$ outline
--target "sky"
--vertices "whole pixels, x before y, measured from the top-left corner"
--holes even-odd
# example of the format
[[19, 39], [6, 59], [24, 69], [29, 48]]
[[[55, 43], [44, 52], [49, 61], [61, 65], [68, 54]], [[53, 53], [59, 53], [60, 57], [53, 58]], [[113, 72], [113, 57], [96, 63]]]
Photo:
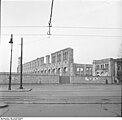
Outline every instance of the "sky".
[[60, 0], [54, 0], [52, 19], [51, 36], [47, 35], [48, 29], [48, 24], [50, 16], [51, 0], [1, 0], [1, 30], [0, 53], [0, 72], [9, 72], [10, 62], [10, 52], [11, 46], [8, 42], [10, 41], [10, 35], [13, 34], [13, 47], [12, 68], [12, 72], [16, 72], [18, 64], [18, 58], [20, 55], [20, 42], [23, 37], [23, 63], [28, 62], [34, 59], [48, 55], [52, 53], [60, 50], [69, 47], [73, 48], [74, 52], [74, 62], [84, 64], [92, 64], [93, 59], [94, 60], [108, 58], [118, 58], [120, 51], [120, 47], [122, 43], [122, 17], [121, 13], [122, 9], [122, 1], [120, 0]]

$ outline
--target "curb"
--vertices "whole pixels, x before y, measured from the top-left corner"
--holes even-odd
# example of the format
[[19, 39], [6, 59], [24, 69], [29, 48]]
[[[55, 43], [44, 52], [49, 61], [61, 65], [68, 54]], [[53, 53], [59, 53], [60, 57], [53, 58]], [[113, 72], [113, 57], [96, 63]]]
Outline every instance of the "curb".
[[19, 89], [6, 90], [0, 90], [0, 92], [28, 92], [33, 90], [31, 89], [21, 89], [17, 88]]
[[0, 103], [0, 108], [8, 107], [8, 104], [2, 103]]

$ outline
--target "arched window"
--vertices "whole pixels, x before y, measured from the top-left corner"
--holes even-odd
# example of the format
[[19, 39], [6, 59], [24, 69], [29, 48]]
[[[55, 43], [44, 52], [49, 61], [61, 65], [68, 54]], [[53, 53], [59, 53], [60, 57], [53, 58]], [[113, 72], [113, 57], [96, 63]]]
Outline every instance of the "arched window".
[[55, 69], [53, 69], [52, 72], [55, 73]]
[[81, 66], [80, 71], [83, 72], [83, 68]]
[[77, 71], [80, 71], [80, 68], [77, 68]]
[[60, 68], [58, 68], [58, 73], [60, 73]]
[[68, 71], [68, 68], [66, 67], [64, 67], [63, 71], [66, 72]]
[[49, 68], [48, 73], [50, 73], [50, 69]]
[[48, 71], [45, 70], [44, 72], [46, 73]]

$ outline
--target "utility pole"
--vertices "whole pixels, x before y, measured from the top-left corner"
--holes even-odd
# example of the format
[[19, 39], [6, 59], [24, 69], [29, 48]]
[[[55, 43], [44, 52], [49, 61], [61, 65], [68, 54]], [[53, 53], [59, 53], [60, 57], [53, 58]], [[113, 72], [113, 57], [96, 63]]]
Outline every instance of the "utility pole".
[[11, 75], [12, 63], [12, 55], [13, 43], [13, 34], [11, 34], [11, 37], [9, 42], [11, 45], [11, 50], [10, 63], [10, 68], [9, 81], [9, 85], [8, 90], [11, 90]]
[[22, 64], [23, 56], [23, 38], [21, 38], [21, 57], [20, 61], [21, 59], [20, 64], [20, 89], [23, 89], [22, 84], [22, 72], [23, 68]]
[[54, 0], [52, 0], [51, 9], [50, 18], [48, 23], [49, 25], [49, 31], [46, 33], [49, 35], [51, 35], [51, 31], [50, 27], [52, 27], [51, 20], [52, 22], [52, 18], [53, 6]]

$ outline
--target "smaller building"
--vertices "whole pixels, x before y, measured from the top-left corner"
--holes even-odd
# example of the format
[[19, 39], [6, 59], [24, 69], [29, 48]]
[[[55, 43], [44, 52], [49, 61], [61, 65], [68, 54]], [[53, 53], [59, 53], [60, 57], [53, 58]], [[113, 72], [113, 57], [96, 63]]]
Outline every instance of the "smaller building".
[[117, 82], [122, 82], [122, 57], [121, 59], [117, 59], [109, 58], [108, 59], [94, 60], [93, 61], [93, 76], [98, 76], [96, 77], [103, 76], [109, 76], [113, 78], [114, 79], [113, 83], [119, 81]]
[[92, 64], [80, 64], [74, 63], [73, 66], [74, 76], [92, 76], [92, 72], [93, 66]]

